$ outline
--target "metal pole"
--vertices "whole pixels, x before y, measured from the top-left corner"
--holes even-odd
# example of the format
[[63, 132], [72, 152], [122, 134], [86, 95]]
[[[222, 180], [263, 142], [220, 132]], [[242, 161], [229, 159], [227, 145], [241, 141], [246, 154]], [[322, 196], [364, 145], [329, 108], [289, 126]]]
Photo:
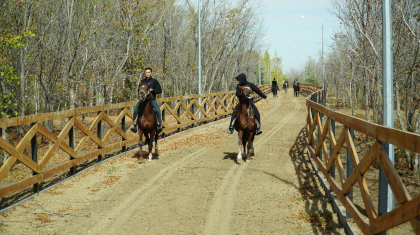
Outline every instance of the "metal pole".
[[[198, 0], [198, 38], [199, 46], [198, 51], [199, 55], [198, 62], [198, 75], [199, 79], [198, 90], [199, 95], [201, 95], [202, 94], [201, 89], [201, 19], [200, 0]], [[201, 105], [202, 99], [200, 96], [198, 100], [199, 104], [200, 105]], [[198, 118], [201, 119], [201, 112], [200, 110]]]
[[[321, 23], [322, 25], [322, 85], [325, 92], [324, 74], [325, 72], [324, 61], [324, 43], [323, 36], [324, 34], [323, 23]], [[323, 104], [325, 107], [326, 101], [325, 96], [323, 96], [322, 102], [322, 106]]]
[[[392, 25], [391, 4], [391, 0], [382, 0], [382, 9], [383, 19], [382, 23], [383, 27], [383, 64], [382, 62], [383, 70], [383, 105], [384, 109], [383, 111], [384, 121], [383, 125], [392, 128], [394, 127], [393, 106], [394, 103], [393, 98], [393, 65], [392, 32]], [[395, 199], [384, 174], [382, 169], [380, 170], [379, 197], [379, 216], [391, 211], [395, 205]], [[391, 161], [394, 165], [394, 145], [384, 143], [384, 146]], [[380, 234], [387, 234], [384, 232]]]
[[260, 53], [259, 56], [259, 86], [261, 86], [261, 66], [260, 61], [261, 63]]

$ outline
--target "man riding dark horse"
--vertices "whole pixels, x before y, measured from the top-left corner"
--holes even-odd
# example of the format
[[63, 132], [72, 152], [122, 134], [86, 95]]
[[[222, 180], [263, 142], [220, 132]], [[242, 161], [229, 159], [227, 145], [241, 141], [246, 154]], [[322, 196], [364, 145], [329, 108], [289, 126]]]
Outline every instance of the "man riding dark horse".
[[[157, 130], [159, 133], [162, 129], [161, 122], [161, 112], [158, 104], [156, 100], [156, 95], [162, 93], [162, 90], [160, 85], [158, 81], [152, 77], [152, 69], [150, 68], [146, 68], [145, 71], [145, 78], [139, 81], [138, 87], [137, 88], [137, 92], [139, 92], [139, 88], [140, 84], [146, 84], [150, 83], [149, 86], [149, 90], [151, 103], [156, 114], [158, 123], [157, 124]], [[141, 103], [140, 99], [134, 109], [133, 118], [133, 125], [134, 125], [131, 129], [135, 134], [137, 131], [137, 123], [138, 111], [141, 104]]]
[[[240, 98], [241, 94], [239, 86], [244, 86], [246, 85], [250, 87], [252, 91], [256, 92], [256, 93], [264, 99], [265, 99], [268, 104], [269, 101], [266, 96], [255, 84], [251, 83], [246, 80], [246, 75], [242, 73], [235, 78], [238, 82], [235, 95], [239, 98]], [[256, 120], [257, 120], [257, 129], [255, 134], [258, 135], [262, 133], [261, 127], [260, 114], [258, 110], [253, 102], [251, 102], [251, 107], [253, 108]], [[228, 134], [233, 134], [234, 129], [234, 125], [233, 124], [237, 116], [238, 105], [236, 105], [232, 114], [232, 115], [229, 127]]]
[[274, 78], [272, 82], [272, 90], [277, 89], [278, 89], [278, 84], [275, 78]]

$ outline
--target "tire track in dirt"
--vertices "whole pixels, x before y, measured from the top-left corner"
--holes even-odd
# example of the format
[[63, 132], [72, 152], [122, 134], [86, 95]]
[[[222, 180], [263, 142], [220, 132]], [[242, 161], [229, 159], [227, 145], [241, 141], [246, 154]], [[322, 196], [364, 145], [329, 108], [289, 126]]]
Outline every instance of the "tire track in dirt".
[[[165, 184], [165, 182], [171, 178], [173, 174], [177, 172], [181, 168], [189, 163], [199, 156], [204, 152], [210, 150], [206, 148], [203, 148], [199, 150], [192, 153], [187, 156], [163, 169], [157, 174], [152, 178], [128, 196], [105, 216], [102, 216], [106, 219], [100, 219], [96, 225], [92, 228], [91, 233], [96, 234], [104, 233], [107, 234], [117, 234], [118, 232], [113, 230], [116, 228], [118, 229], [118, 226], [112, 226], [116, 224], [120, 224], [133, 214], [134, 211], [138, 209], [138, 204], [143, 203], [145, 199], [146, 199], [160, 187]], [[110, 225], [111, 221], [106, 218], [112, 218], [112, 225]]]
[[[206, 226], [203, 234], [207, 235], [220, 234], [229, 234], [229, 228], [232, 211], [235, 201], [235, 194], [241, 178], [249, 163], [244, 163], [239, 166], [236, 164], [230, 168], [222, 183], [215, 194], [213, 205], [211, 206], [208, 217], [206, 221]], [[256, 150], [259, 149], [259, 145], [263, 143], [265, 139], [269, 139], [288, 123], [289, 120], [299, 111], [301, 106], [297, 99], [293, 99], [293, 103], [295, 103], [294, 110], [281, 119], [279, 123], [264, 136], [264, 138], [256, 141], [255, 146]], [[275, 108], [271, 109], [266, 115], [268, 115], [278, 110], [281, 102], [278, 102]]]

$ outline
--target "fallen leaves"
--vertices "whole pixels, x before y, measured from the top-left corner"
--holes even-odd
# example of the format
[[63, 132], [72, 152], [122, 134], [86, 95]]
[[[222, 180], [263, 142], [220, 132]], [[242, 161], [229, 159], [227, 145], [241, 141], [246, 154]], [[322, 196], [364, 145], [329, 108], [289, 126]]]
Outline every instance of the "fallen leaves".
[[116, 183], [121, 177], [122, 176], [111, 176], [107, 177], [104, 181], [101, 182], [104, 184], [110, 186]]
[[36, 216], [35, 220], [41, 222], [41, 224], [49, 223], [54, 222], [48, 217], [51, 216], [45, 213], [40, 213], [42, 214], [36, 214]]

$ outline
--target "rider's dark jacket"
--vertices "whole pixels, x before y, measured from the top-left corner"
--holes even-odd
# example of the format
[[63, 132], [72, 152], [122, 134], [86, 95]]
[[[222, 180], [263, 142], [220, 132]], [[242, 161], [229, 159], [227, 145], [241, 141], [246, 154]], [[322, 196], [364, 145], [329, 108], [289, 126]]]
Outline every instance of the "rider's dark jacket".
[[277, 86], [277, 81], [273, 80], [272, 82], [272, 86]]
[[268, 97], [257, 87], [257, 86], [252, 83], [247, 81], [246, 79], [246, 75], [242, 73], [235, 78], [240, 81], [240, 84], [237, 85], [236, 90], [236, 96], [239, 98], [241, 94], [240, 91], [239, 86], [242, 86], [247, 85], [255, 92], [260, 96], [265, 99]]
[[[161, 91], [157, 89], [157, 84], [156, 86], [157, 80], [151, 77], [149, 79], [145, 78], [143, 79], [139, 82], [138, 87], [139, 87], [142, 82], [142, 84], [146, 84], [150, 82], [149, 88], [152, 88], [153, 90], [154, 91], [150, 92], [151, 94], [150, 98], [151, 100], [155, 99], [157, 94], [161, 94]], [[139, 89], [137, 87], [137, 94]]]

